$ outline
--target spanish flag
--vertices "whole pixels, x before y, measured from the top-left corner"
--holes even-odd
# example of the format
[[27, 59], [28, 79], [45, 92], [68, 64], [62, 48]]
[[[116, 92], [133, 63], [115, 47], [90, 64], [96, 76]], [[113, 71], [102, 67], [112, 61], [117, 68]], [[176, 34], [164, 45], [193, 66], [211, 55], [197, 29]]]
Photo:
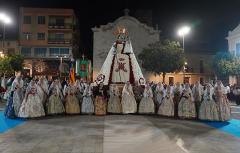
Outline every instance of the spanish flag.
[[75, 76], [74, 63], [75, 62], [71, 61], [70, 66], [69, 79], [70, 83], [75, 83]]

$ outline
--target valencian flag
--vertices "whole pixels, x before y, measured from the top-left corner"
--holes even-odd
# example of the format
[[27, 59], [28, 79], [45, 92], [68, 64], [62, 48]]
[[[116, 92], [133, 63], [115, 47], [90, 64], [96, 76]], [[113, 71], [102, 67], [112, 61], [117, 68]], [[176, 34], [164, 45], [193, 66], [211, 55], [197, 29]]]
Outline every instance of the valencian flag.
[[70, 67], [69, 78], [69, 82], [71, 83], [75, 83], [75, 74], [74, 65], [74, 61], [75, 60], [71, 59]]

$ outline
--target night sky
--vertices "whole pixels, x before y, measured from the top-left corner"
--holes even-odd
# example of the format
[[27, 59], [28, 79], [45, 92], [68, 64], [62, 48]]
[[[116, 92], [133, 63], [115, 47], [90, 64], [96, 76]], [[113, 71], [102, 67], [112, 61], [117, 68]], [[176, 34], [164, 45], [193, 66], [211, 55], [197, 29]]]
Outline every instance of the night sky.
[[81, 35], [81, 51], [84, 51], [90, 57], [92, 53], [92, 33], [91, 28], [96, 25], [107, 24], [108, 22], [112, 22], [119, 17], [123, 15], [123, 11], [126, 7], [130, 9], [130, 15], [133, 15], [136, 10], [152, 10], [153, 16], [153, 26], [158, 25], [161, 32], [161, 38], [169, 38], [173, 40], [181, 40], [176, 33], [178, 27], [183, 24], [189, 24], [192, 28], [191, 34], [186, 37], [186, 50], [200, 52], [198, 51], [214, 52], [227, 50], [227, 43], [226, 38], [229, 30], [233, 30], [240, 22], [240, 0], [172, 0], [158, 1], [146, 0], [142, 2], [135, 0], [119, 0], [105, 1], [97, 0], [99, 1], [88, 0], [81, 2], [84, 0], [15, 0], [0, 0], [0, 10], [4, 10], [9, 13], [15, 19], [14, 24], [7, 28], [7, 36], [11, 38], [17, 38], [17, 19], [18, 7], [22, 6], [27, 7], [38, 7], [61, 8], [73, 8], [78, 16]]

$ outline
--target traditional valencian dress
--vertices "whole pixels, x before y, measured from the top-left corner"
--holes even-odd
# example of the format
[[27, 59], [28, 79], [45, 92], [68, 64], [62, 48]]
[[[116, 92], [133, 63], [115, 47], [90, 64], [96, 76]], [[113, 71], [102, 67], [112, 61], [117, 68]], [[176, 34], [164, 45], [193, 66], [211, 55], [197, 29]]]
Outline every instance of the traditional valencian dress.
[[45, 106], [45, 105], [49, 91], [48, 92], [48, 87], [47, 83], [45, 79], [41, 78], [38, 83], [37, 86], [38, 84], [39, 92], [38, 93], [40, 97], [40, 99], [44, 106]]
[[119, 91], [117, 87], [113, 87], [113, 85], [110, 89], [110, 97], [108, 103], [108, 112], [111, 113], [120, 113], [122, 112], [122, 108], [120, 99], [120, 95]]
[[8, 97], [7, 102], [7, 104], [5, 110], [4, 115], [9, 118], [15, 118], [16, 116], [17, 115], [19, 114], [17, 114], [15, 115], [15, 112], [13, 104], [13, 95], [14, 91], [12, 91]]
[[139, 105], [139, 113], [141, 114], [145, 114], [154, 113], [155, 111], [154, 103], [152, 97], [153, 99], [153, 95], [151, 87], [148, 84], [145, 88], [144, 92], [143, 96], [144, 95]]
[[174, 116], [174, 105], [173, 98], [170, 86], [168, 86], [167, 89], [166, 95], [163, 99], [161, 104], [158, 110], [158, 114], [160, 115], [167, 116], [171, 117]]
[[56, 82], [53, 82], [49, 89], [51, 94], [46, 104], [47, 114], [51, 115], [54, 114], [60, 114], [65, 112], [65, 109], [62, 101], [63, 97], [61, 92]]
[[174, 106], [174, 115], [176, 119], [178, 116], [178, 104], [179, 104], [183, 89], [182, 88], [181, 84], [179, 83], [177, 83], [176, 86], [173, 91], [174, 97], [173, 96]]
[[165, 95], [165, 90], [162, 83], [158, 83], [155, 90], [155, 101], [158, 108], [160, 106]]
[[11, 89], [11, 91], [15, 91], [13, 93], [13, 103], [16, 116], [19, 112], [20, 107], [23, 100], [23, 81], [18, 75], [13, 82]]
[[87, 85], [84, 91], [83, 95], [83, 99], [82, 103], [81, 112], [84, 114], [93, 114], [94, 112], [94, 106], [92, 98], [92, 90], [90, 86], [88, 85]]
[[178, 107], [178, 116], [181, 118], [189, 118], [191, 119], [196, 117], [196, 112], [195, 105], [191, 90], [189, 86], [187, 86], [183, 91]]
[[[8, 92], [6, 97], [7, 99], [7, 104], [5, 110], [4, 115], [9, 118], [14, 118], [19, 114], [15, 114], [15, 111], [13, 103], [13, 96], [16, 89], [17, 88], [12, 88], [12, 86], [10, 86], [10, 83], [8, 83], [10, 87], [7, 88], [9, 88], [8, 91], [5, 92]], [[7, 81], [10, 82], [10, 81], [11, 80]], [[12, 81], [11, 81], [12, 83], [14, 82]]]
[[[8, 100], [9, 95], [10, 97], [11, 91], [12, 87], [11, 89], [14, 79], [15, 81], [14, 77], [10, 77], [12, 78], [9, 78], [6, 84], [6, 92], [4, 94], [3, 99]], [[13, 96], [12, 95], [12, 97], [13, 97]]]
[[76, 91], [76, 95], [78, 99], [80, 104], [82, 103], [83, 99], [83, 95], [84, 89], [81, 85], [80, 81], [78, 80], [77, 79], [75, 83]]
[[66, 114], [79, 114], [80, 112], [80, 107], [79, 102], [75, 94], [76, 93], [76, 89], [75, 86], [71, 85], [67, 85], [69, 86], [65, 86], [64, 90], [65, 102], [65, 108]]
[[122, 92], [122, 111], [124, 114], [131, 113], [136, 113], [137, 111], [137, 105], [132, 89], [132, 87], [130, 83], [129, 83], [125, 84], [125, 85]]
[[219, 111], [219, 120], [221, 121], [225, 121], [230, 119], [231, 118], [231, 114], [230, 105], [224, 90], [225, 90], [223, 85], [221, 84], [223, 83], [216, 85], [215, 90], [216, 103], [217, 103]]
[[18, 116], [22, 118], [31, 118], [45, 116], [45, 114], [44, 110], [43, 105], [38, 94], [38, 88], [35, 82], [33, 81], [31, 81], [29, 86], [27, 87], [25, 97], [21, 105]]
[[213, 98], [213, 92], [214, 88], [209, 85], [208, 85], [206, 90], [204, 91], [203, 100], [200, 106], [199, 111], [199, 119], [204, 120], [217, 121], [219, 120], [219, 116], [218, 107], [216, 103]]
[[106, 106], [107, 102], [106, 101], [106, 97], [104, 93], [105, 92], [102, 84], [100, 84], [97, 88], [96, 96], [95, 101], [95, 115], [106, 115]]

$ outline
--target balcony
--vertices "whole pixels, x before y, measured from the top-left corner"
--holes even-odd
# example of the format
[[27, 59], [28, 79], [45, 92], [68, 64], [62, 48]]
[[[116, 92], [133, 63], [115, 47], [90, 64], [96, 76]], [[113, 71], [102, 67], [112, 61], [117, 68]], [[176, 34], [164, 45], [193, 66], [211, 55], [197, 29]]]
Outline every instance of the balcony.
[[72, 39], [62, 39], [52, 38], [48, 38], [48, 44], [71, 44], [72, 43]]
[[70, 24], [65, 23], [63, 24], [49, 23], [48, 27], [51, 31], [51, 29], [54, 30], [72, 30], [73, 29], [73, 25], [69, 23]]

